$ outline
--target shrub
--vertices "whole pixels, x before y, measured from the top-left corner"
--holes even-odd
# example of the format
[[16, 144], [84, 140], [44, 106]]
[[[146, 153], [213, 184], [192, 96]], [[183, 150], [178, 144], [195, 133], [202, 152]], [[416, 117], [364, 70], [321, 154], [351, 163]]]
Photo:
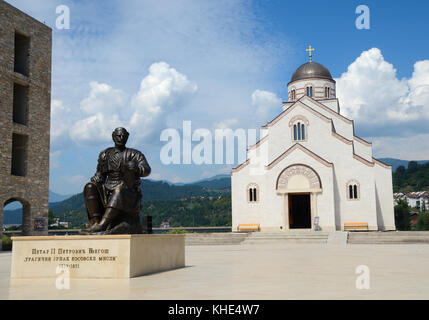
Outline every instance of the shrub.
[[170, 231], [167, 233], [172, 234], [178, 234], [193, 233], [184, 229], [174, 229]]
[[12, 249], [12, 242], [11, 238], [7, 236], [3, 236], [2, 239], [2, 250], [5, 251], [11, 251]]

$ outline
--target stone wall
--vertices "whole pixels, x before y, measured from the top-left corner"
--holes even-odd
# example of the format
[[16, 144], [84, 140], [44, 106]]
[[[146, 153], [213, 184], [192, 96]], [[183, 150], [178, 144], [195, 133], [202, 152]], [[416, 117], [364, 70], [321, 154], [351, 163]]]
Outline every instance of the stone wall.
[[[0, 0], [0, 124], [0, 234], [3, 226], [3, 206], [14, 201], [20, 201], [23, 206], [23, 235], [40, 235], [47, 234], [47, 227], [49, 184], [50, 116], [51, 80], [52, 29], [22, 12], [5, 2]], [[29, 38], [28, 61], [28, 76], [15, 71], [15, 33]], [[22, 124], [14, 118], [14, 84], [28, 87], [28, 108], [19, 112], [25, 112], [26, 123]], [[19, 153], [20, 163], [24, 165], [24, 175], [12, 175], [12, 143], [14, 134], [23, 135], [27, 137], [26, 147], [23, 153]], [[38, 221], [45, 219], [42, 230], [35, 231], [34, 224], [36, 217]]]

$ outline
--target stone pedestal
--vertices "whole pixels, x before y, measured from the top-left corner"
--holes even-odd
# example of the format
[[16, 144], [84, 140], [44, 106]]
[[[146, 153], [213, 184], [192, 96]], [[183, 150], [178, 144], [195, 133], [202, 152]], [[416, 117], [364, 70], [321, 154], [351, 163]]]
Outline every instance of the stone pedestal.
[[114, 279], [135, 277], [147, 274], [179, 268], [185, 266], [185, 246], [184, 235], [145, 235], [65, 236], [12, 237], [13, 247], [11, 273], [11, 278], [20, 279], [53, 278], [68, 272], [71, 278], [83, 278], [87, 279], [104, 278]]

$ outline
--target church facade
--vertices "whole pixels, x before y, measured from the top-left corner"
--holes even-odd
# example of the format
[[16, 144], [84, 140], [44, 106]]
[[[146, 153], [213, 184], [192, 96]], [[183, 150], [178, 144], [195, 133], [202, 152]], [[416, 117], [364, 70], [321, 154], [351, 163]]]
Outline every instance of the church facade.
[[320, 230], [325, 231], [345, 230], [349, 225], [362, 226], [367, 230], [395, 230], [391, 167], [374, 158], [372, 154], [372, 144], [354, 135], [354, 122], [340, 114], [340, 103], [336, 97], [336, 84], [328, 69], [318, 63], [309, 61], [297, 69], [288, 85], [288, 102], [283, 102], [283, 112], [274, 119], [262, 127], [261, 140], [247, 150], [247, 161], [232, 170], [232, 227], [234, 232], [244, 225], [258, 225], [261, 231], [286, 231], [296, 229]]

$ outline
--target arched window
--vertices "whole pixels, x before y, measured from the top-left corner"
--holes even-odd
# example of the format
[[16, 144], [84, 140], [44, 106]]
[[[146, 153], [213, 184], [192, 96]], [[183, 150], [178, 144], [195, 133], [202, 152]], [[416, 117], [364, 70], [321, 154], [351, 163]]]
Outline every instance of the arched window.
[[325, 87], [325, 98], [330, 98], [330, 87]]
[[306, 88], [307, 94], [308, 97], [312, 97], [313, 95], [313, 87], [311, 86], [309, 86]]
[[296, 98], [296, 90], [294, 89], [292, 90], [291, 91], [291, 99], [293, 102]]
[[257, 185], [253, 183], [249, 185], [248, 184], [247, 191], [247, 198], [248, 202], [254, 203], [259, 201], [259, 190], [258, 185]]
[[307, 133], [307, 128], [309, 124], [308, 120], [303, 116], [297, 116], [293, 117], [289, 124], [289, 125], [292, 129], [292, 133], [293, 141], [306, 141], [308, 132]]
[[354, 180], [350, 180], [347, 184], [346, 189], [347, 187], [347, 199], [350, 200], [359, 200], [360, 198], [360, 185], [358, 181]]

